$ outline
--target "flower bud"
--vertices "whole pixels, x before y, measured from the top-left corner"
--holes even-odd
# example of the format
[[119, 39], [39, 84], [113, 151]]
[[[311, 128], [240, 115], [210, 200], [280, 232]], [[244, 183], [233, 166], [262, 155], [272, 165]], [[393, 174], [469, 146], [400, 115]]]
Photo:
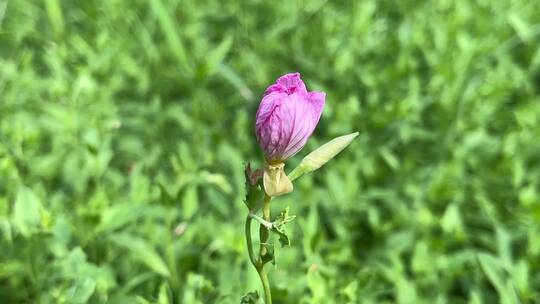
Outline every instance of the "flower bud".
[[325, 93], [321, 92], [308, 92], [302, 80], [299, 73], [291, 73], [281, 77], [272, 85], [267, 88], [264, 96], [259, 106], [256, 116], [256, 132], [257, 140], [265, 155], [266, 159], [269, 164], [278, 164], [289, 158], [302, 149], [313, 132], [320, 118], [325, 102]]

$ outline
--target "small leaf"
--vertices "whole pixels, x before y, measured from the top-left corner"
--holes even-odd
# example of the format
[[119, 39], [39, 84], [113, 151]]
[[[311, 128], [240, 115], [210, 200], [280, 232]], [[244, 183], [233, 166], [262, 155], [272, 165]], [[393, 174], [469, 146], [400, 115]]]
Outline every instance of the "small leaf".
[[187, 220], [191, 219], [196, 213], [199, 208], [199, 202], [198, 187], [195, 185], [191, 185], [186, 188], [186, 189], [183, 195], [182, 203], [182, 207], [181, 209], [183, 213], [183, 217], [186, 221]]
[[459, 208], [456, 204], [450, 204], [446, 209], [443, 216], [441, 220], [441, 224], [442, 228], [445, 233], [452, 233], [459, 232], [462, 226], [462, 222], [460, 213]]
[[262, 243], [264, 244], [260, 244], [266, 249], [266, 252], [262, 257], [263, 264], [265, 264], [269, 262], [272, 262], [273, 265], [275, 265], [275, 257], [274, 244], [272, 243]]
[[142, 206], [135, 208], [132, 202], [127, 202], [125, 203], [117, 204], [105, 209], [101, 216], [101, 220], [99, 224], [96, 229], [97, 233], [113, 231], [127, 224], [135, 222], [137, 218], [147, 213], [147, 209]]
[[286, 208], [282, 210], [280, 214], [276, 219], [274, 222], [274, 226], [277, 226], [281, 228], [281, 227], [290, 222], [296, 218], [296, 215], [289, 215], [289, 207], [286, 207]]
[[18, 192], [14, 207], [13, 216], [13, 225], [20, 231], [23, 236], [27, 237], [34, 233], [38, 230], [40, 223], [40, 209], [41, 205], [38, 198], [30, 188], [21, 187]]
[[151, 245], [143, 239], [135, 237], [125, 234], [116, 234], [111, 236], [111, 240], [115, 243], [131, 251], [133, 257], [138, 259], [145, 264], [151, 269], [156, 272], [166, 277], [170, 277], [170, 273], [168, 269], [166, 264], [161, 257]]
[[245, 168], [245, 178], [246, 196], [244, 202], [250, 211], [251, 212], [256, 212], [260, 208], [262, 196], [263, 193], [260, 187], [260, 180], [262, 176], [262, 170], [252, 170], [250, 164], [248, 163]]
[[321, 146], [314, 151], [307, 155], [301, 162], [289, 175], [289, 179], [292, 181], [301, 176], [316, 170], [336, 156], [340, 152], [344, 149], [357, 137], [359, 133], [355, 132], [350, 134], [337, 137], [333, 139], [327, 143]]
[[91, 278], [87, 277], [82, 277], [84, 278], [77, 279], [72, 287], [68, 291], [70, 303], [87, 303], [89, 299], [94, 292], [96, 286], [96, 282]]
[[290, 240], [284, 231], [280, 231], [276, 233], [280, 234], [279, 235], [279, 241], [282, 247], [289, 246], [290, 246]]
[[257, 291], [253, 291], [255, 292], [250, 292], [244, 295], [241, 299], [241, 300], [240, 304], [259, 304], [260, 302], [260, 297]]
[[204, 172], [201, 172], [200, 177], [204, 183], [206, 183], [211, 184], [216, 186], [222, 191], [227, 194], [230, 194], [232, 191], [232, 187], [227, 178], [227, 177], [221, 174], [211, 173], [206, 171], [202, 171]]
[[279, 236], [279, 241], [282, 247], [289, 246], [290, 246], [290, 241], [284, 229], [285, 224], [289, 223], [290, 222], [295, 219], [296, 215], [289, 215], [289, 207], [288, 207], [283, 210], [282, 210], [280, 214], [272, 224], [272, 230], [273, 232], [278, 234]]

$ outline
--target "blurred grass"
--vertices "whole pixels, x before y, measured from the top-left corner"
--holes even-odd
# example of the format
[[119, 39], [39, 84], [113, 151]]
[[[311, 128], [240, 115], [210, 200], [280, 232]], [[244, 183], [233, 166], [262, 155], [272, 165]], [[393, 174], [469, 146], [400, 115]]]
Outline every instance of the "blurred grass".
[[304, 154], [333, 137], [358, 130], [361, 134], [352, 146], [318, 173], [298, 180], [295, 192], [274, 202], [275, 213], [289, 204], [298, 218], [293, 228], [292, 248], [279, 249], [276, 269], [270, 271], [276, 303], [534, 303], [540, 302], [540, 18], [538, 1], [293, 1], [191, 1], [169, 0], [133, 1], [14, 1], [0, 0], [0, 303], [238, 303], [241, 294], [259, 288], [256, 273], [248, 263], [243, 236], [243, 163], [262, 158], [253, 135], [253, 118], [263, 89], [283, 72], [300, 71], [309, 89], [327, 91], [327, 104], [321, 122], [305, 150], [288, 164], [289, 171]]

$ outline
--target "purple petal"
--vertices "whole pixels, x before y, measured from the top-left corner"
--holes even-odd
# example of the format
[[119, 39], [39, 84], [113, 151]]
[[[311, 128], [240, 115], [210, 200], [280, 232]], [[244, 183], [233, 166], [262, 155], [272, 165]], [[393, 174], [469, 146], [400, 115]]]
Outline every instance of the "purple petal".
[[285, 75], [284, 75], [277, 79], [276, 83], [268, 87], [265, 92], [265, 96], [271, 93], [276, 92], [286, 93], [290, 95], [295, 93], [304, 94], [308, 94], [304, 83], [300, 77], [300, 73], [290, 73]]
[[286, 159], [291, 157], [301, 150], [305, 145], [312, 134], [320, 119], [325, 102], [325, 93], [313, 92], [307, 95], [307, 97], [299, 96], [298, 101], [294, 103], [296, 108], [295, 111], [296, 117], [294, 125], [291, 129], [291, 136], [283, 153], [283, 158]]
[[322, 113], [325, 103], [326, 93], [322, 92], [313, 91], [308, 93], [308, 99], [311, 105], [313, 111], [313, 115], [317, 116], [317, 124]]
[[257, 128], [266, 122], [272, 114], [276, 106], [279, 106], [287, 96], [286, 94], [282, 93], [274, 93], [263, 97], [256, 114], [256, 126]]
[[273, 93], [264, 97], [260, 105], [256, 115], [256, 131], [257, 139], [266, 156], [273, 158], [278, 152], [284, 150], [280, 146], [283, 142], [282, 138], [283, 136], [282, 121], [279, 112], [275, 110], [280, 107], [288, 95], [284, 93]]
[[325, 93], [319, 92], [306, 92], [304, 83], [301, 81], [299, 72], [285, 75], [279, 78], [276, 83], [268, 88], [262, 100], [256, 115], [256, 133], [259, 144], [263, 150], [268, 161], [273, 162], [282, 161], [292, 156], [302, 149], [313, 132], [320, 118], [325, 102]]

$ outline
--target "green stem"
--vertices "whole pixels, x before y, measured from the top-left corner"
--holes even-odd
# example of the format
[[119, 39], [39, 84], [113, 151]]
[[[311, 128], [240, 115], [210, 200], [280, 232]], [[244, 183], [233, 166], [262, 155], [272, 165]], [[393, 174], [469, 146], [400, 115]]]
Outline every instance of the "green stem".
[[[259, 232], [260, 238], [260, 268], [258, 271], [264, 289], [265, 299], [266, 304], [272, 304], [271, 291], [268, 279], [267, 274], [264, 268], [264, 261], [263, 257], [267, 254], [267, 248], [263, 244], [268, 244], [269, 234], [269, 230], [261, 223]], [[263, 219], [268, 222], [270, 221], [270, 206], [271, 196], [269, 196], [265, 193], [262, 210], [263, 214]]]
[[271, 291], [269, 281], [266, 272], [265, 268], [264, 270], [264, 265], [261, 265], [260, 269], [258, 269], [258, 273], [262, 283], [264, 291], [265, 300], [265, 304], [272, 304]]
[[262, 283], [265, 297], [265, 303], [270, 304], [272, 303], [271, 296], [270, 287], [269, 283], [262, 259], [257, 259], [254, 253], [252, 240], [251, 233], [251, 225], [252, 219], [251, 214], [248, 214], [247, 219], [246, 217], [245, 231], [248, 250], [249, 257], [251, 262], [256, 269]]
[[256, 258], [253, 249], [251, 233], [251, 224], [252, 218], [248, 215], [246, 219], [245, 228], [246, 239], [249, 257], [251, 262], [255, 268], [259, 269], [259, 262]]
[[[263, 244], [265, 244], [268, 242], [269, 234], [269, 230], [262, 224], [261, 223], [259, 232], [260, 238], [260, 254], [261, 258], [266, 255], [267, 251]], [[270, 220], [270, 203], [271, 197], [269, 196], [265, 193], [262, 211], [263, 213], [263, 218], [264, 220], [269, 222]]]
[[[266, 271], [264, 268], [263, 256], [267, 254], [266, 248], [262, 244], [268, 243], [269, 233], [267, 228], [262, 224], [261, 224], [259, 233], [261, 246], [260, 247], [260, 253], [258, 258], [254, 255], [253, 244], [251, 233], [251, 223], [254, 215], [250, 213], [246, 218], [245, 228], [246, 240], [248, 251], [249, 257], [251, 262], [257, 271], [261, 281], [263, 288], [264, 292], [265, 304], [272, 304], [270, 284], [268, 278]], [[263, 219], [268, 222], [270, 221], [270, 203], [271, 197], [265, 194], [263, 208]]]

